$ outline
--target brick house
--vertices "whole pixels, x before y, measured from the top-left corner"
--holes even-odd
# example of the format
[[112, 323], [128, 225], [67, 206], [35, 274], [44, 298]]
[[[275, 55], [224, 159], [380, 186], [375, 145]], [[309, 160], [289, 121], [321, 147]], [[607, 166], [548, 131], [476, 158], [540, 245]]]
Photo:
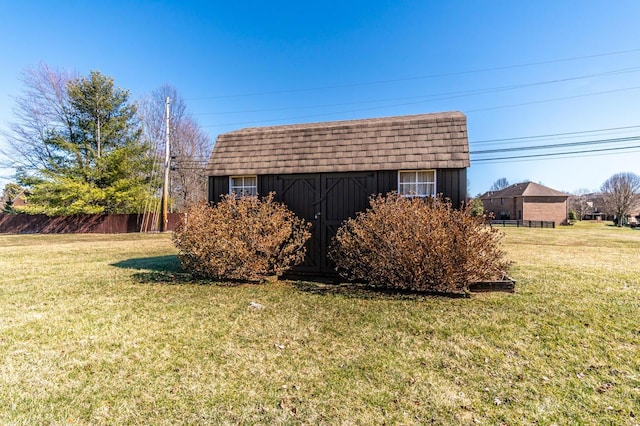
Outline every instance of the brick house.
[[567, 200], [569, 195], [560, 191], [532, 182], [524, 182], [511, 185], [499, 191], [489, 191], [481, 196], [485, 212], [492, 212], [496, 220], [544, 221], [554, 222], [556, 224], [563, 224], [567, 222]]
[[370, 195], [395, 191], [408, 195], [429, 196], [441, 194], [450, 199], [454, 206], [460, 206], [466, 199], [466, 174], [469, 161], [466, 116], [458, 111], [441, 113], [242, 129], [218, 136], [207, 169], [210, 202], [218, 202], [222, 194], [237, 193], [265, 195], [274, 190], [276, 199], [283, 202], [297, 215], [312, 223], [312, 236], [308, 243], [307, 258], [304, 263], [296, 268], [296, 272], [321, 275], [334, 273], [333, 266], [326, 255], [331, 239], [344, 220], [367, 208]]

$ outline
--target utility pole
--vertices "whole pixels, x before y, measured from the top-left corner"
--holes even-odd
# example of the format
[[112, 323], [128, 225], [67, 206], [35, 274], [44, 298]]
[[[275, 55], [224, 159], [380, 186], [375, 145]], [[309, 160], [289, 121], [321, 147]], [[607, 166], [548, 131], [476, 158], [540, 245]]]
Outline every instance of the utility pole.
[[100, 94], [98, 91], [97, 95], [96, 104], [97, 129], [97, 157], [100, 158], [101, 156], [101, 123], [100, 116], [101, 118], [100, 103]]
[[162, 214], [160, 226], [160, 232], [166, 232], [168, 227], [168, 217], [167, 213], [168, 209], [169, 183], [170, 159], [170, 98], [166, 97], [166, 125], [165, 123], [166, 130], [166, 136], [164, 170], [164, 177], [163, 190], [161, 202], [161, 214]]
[[101, 129], [100, 114], [99, 110], [96, 111], [97, 115], [97, 157], [100, 158], [101, 156]]

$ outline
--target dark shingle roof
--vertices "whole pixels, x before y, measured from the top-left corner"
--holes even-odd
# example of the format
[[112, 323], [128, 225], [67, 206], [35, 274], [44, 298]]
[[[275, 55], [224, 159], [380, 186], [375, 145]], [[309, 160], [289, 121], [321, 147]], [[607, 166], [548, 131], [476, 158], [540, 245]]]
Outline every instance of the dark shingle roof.
[[459, 112], [438, 113], [345, 121], [341, 121], [243, 129], [220, 135], [215, 144], [207, 169], [209, 176], [335, 172], [413, 169], [465, 168], [469, 166], [469, 153], [466, 120], [466, 116]]
[[490, 191], [482, 195], [480, 199], [495, 198], [526, 197], [547, 197], [551, 196], [568, 197], [568, 194], [533, 182], [524, 182], [522, 183], [516, 183], [498, 191]]

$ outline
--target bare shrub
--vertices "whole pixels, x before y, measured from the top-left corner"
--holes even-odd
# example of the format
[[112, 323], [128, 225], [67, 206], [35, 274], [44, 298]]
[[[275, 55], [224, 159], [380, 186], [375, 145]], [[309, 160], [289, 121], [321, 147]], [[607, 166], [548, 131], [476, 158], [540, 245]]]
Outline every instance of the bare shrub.
[[336, 264], [337, 271], [347, 279], [363, 280], [371, 284], [388, 288], [443, 292], [465, 292], [471, 282], [500, 279], [506, 275], [510, 262], [506, 261], [499, 245], [502, 233], [485, 225], [483, 216], [475, 217], [470, 214], [469, 207], [462, 210], [453, 209], [450, 202], [439, 198], [420, 199], [416, 197], [408, 198], [391, 193], [386, 196], [379, 195], [370, 199], [370, 209], [345, 222], [337, 232], [331, 247], [329, 255]]
[[306, 253], [305, 243], [310, 236], [310, 224], [298, 218], [282, 204], [273, 200], [273, 192], [265, 198], [226, 196], [213, 207], [203, 204], [197, 204], [188, 209], [186, 221], [178, 227], [174, 235], [174, 243], [179, 251], [179, 257], [184, 268], [197, 276], [216, 279], [260, 280], [271, 275], [279, 275], [303, 261]]

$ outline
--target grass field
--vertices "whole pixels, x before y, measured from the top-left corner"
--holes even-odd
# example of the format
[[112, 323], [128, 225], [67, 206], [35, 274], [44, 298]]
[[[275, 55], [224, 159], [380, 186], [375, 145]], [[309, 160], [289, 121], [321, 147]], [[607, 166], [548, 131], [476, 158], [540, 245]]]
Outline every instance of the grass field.
[[[280, 282], [262, 285], [223, 286], [193, 281], [180, 270], [169, 235], [0, 235], [0, 424], [533, 424], [601, 424], [634, 425], [640, 423], [640, 231], [597, 224], [580, 224], [557, 229], [505, 228], [504, 247], [515, 264], [516, 293], [482, 293], [469, 299], [381, 294], [358, 288], [299, 282]], [[249, 306], [252, 301], [261, 305], [262, 310]]]

